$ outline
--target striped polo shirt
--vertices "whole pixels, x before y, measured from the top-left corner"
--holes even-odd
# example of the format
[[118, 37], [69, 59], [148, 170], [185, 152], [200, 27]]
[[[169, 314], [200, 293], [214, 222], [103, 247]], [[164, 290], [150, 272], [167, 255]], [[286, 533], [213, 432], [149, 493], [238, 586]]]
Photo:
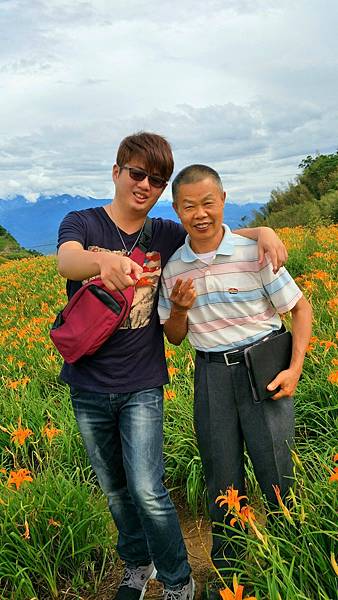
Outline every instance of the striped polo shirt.
[[284, 267], [280, 268], [277, 274], [273, 274], [272, 263], [265, 257], [263, 264], [258, 264], [258, 249], [257, 242], [232, 233], [227, 225], [223, 225], [225, 232], [221, 242], [209, 264], [196, 255], [192, 250], [187, 236], [184, 244], [172, 255], [163, 271], [158, 308], [161, 324], [170, 317], [171, 303], [169, 297], [177, 278], [184, 280], [193, 279], [197, 296], [193, 306], [188, 312], [188, 337], [191, 343], [196, 349], [206, 351], [225, 351], [252, 343], [281, 327], [281, 320], [279, 315], [292, 309], [303, 294]]

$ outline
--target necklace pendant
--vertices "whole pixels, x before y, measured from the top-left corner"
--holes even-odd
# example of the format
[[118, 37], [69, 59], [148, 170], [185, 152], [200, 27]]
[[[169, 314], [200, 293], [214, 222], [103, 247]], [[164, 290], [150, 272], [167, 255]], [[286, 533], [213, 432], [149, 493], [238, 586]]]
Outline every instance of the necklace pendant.
[[129, 250], [130, 251], [126, 251], [126, 256], [128, 256], [128, 258], [131, 254], [131, 251]]

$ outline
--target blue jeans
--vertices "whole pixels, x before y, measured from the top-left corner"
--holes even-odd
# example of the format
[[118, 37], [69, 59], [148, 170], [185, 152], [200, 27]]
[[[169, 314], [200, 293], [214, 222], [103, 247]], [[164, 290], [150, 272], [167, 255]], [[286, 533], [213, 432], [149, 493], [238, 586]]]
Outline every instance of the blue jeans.
[[164, 472], [163, 457], [163, 388], [155, 388], [132, 393], [95, 393], [72, 388], [71, 397], [76, 418], [92, 466], [101, 487], [108, 500], [109, 508], [118, 530], [118, 539], [117, 550], [121, 558], [130, 566], [146, 565], [153, 561], [158, 573], [157, 577], [168, 589], [188, 580], [191, 571], [175, 508], [163, 483]]

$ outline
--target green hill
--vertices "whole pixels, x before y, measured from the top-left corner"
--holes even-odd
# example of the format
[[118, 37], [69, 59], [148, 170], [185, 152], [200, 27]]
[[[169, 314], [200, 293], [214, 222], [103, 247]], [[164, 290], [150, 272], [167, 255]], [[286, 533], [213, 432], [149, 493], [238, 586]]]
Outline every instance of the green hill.
[[21, 247], [15, 239], [5, 228], [0, 225], [0, 264], [1, 264], [10, 260], [17, 259], [39, 255], [35, 251], [31, 251]]
[[255, 217], [250, 224], [252, 226], [289, 227], [336, 223], [338, 222], [338, 151], [335, 154], [308, 156], [298, 165], [302, 172], [293, 182], [289, 182], [285, 189], [279, 188], [272, 190], [269, 202], [255, 213]]

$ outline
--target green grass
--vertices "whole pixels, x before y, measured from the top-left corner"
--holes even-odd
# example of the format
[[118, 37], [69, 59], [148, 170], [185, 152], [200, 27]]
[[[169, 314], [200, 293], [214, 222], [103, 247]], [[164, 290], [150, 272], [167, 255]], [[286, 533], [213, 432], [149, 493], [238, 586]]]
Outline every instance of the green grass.
[[[74, 598], [87, 592], [95, 596], [101, 579], [113, 566], [116, 533], [104, 498], [90, 469], [70, 404], [68, 388], [59, 382], [60, 358], [49, 340], [48, 330], [55, 314], [65, 303], [64, 285], [56, 272], [54, 259], [44, 257], [0, 264], [0, 345], [1, 349], [0, 442], [0, 530], [2, 544], [0, 548], [0, 578], [1, 600], [60, 599], [67, 588]], [[266, 529], [264, 515], [260, 515], [258, 529], [265, 541], [261, 541], [251, 528], [238, 532], [237, 545], [246, 560], [239, 561], [237, 572], [241, 583], [245, 584], [245, 593], [255, 595], [258, 600], [336, 600], [337, 580], [330, 553], [337, 557], [337, 482], [328, 482], [335, 466], [333, 458], [338, 449], [336, 438], [338, 415], [337, 386], [328, 381], [329, 374], [336, 370], [336, 321], [332, 303], [337, 289], [332, 283], [336, 277], [336, 232], [332, 228], [316, 232], [298, 230], [284, 233], [290, 238], [290, 269], [294, 275], [310, 282], [308, 291], [315, 312], [313, 349], [306, 358], [304, 373], [296, 394], [296, 484], [290, 499], [291, 524], [282, 513]], [[164, 444], [167, 485], [186, 499], [188, 510], [197, 515], [206, 509], [206, 497], [200, 458], [198, 452], [193, 424], [193, 352], [186, 340], [167, 361], [178, 370], [167, 387], [172, 397], [165, 400]], [[248, 460], [247, 473], [249, 496], [258, 512], [264, 512], [259, 490]], [[33, 480], [24, 482], [19, 490], [8, 485], [10, 470], [29, 469]], [[19, 418], [23, 427], [33, 431], [21, 447], [10, 435], [18, 426]], [[51, 441], [42, 433], [47, 423], [60, 431]], [[317, 279], [311, 274], [324, 271], [326, 279]]]

